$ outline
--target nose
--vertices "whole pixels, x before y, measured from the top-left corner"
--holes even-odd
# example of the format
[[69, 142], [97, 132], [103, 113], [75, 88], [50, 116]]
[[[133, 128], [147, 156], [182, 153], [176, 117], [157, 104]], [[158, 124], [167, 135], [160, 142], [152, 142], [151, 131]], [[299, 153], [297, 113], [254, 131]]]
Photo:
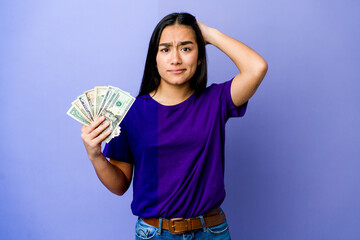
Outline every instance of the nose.
[[182, 63], [181, 56], [178, 50], [173, 50], [171, 54], [171, 64], [177, 65]]

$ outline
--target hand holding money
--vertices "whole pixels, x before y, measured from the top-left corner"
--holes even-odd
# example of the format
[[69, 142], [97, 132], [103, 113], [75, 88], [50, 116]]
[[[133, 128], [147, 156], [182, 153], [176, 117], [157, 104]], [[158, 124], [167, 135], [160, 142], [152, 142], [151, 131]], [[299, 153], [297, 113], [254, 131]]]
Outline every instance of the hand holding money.
[[88, 155], [90, 159], [91, 159], [95, 158], [101, 154], [101, 142], [105, 140], [111, 133], [111, 129], [106, 129], [109, 127], [110, 123], [111, 122], [105, 121], [107, 119], [103, 116], [99, 117], [101, 118], [94, 119], [96, 120], [89, 125], [90, 126], [83, 125], [81, 129], [81, 137], [83, 141]]
[[[94, 128], [92, 134], [98, 132], [106, 135], [106, 132], [102, 133], [105, 129], [111, 131], [103, 141], [108, 142], [113, 138], [120, 135], [120, 129], [119, 125], [135, 100], [130, 94], [118, 88], [111, 86], [104, 86], [102, 87], [96, 87], [93, 89], [87, 91], [72, 102], [72, 105], [67, 113], [68, 115], [86, 126], [91, 126]], [[96, 121], [102, 118], [101, 122]], [[107, 127], [102, 126], [106, 123]], [[95, 120], [95, 124], [93, 124]]]

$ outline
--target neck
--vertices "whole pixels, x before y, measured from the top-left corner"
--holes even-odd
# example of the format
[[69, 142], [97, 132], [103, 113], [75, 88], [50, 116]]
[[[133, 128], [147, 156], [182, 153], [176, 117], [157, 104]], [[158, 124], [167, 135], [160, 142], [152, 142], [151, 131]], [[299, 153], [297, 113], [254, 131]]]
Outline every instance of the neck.
[[161, 104], [166, 105], [175, 105], [180, 103], [184, 101], [192, 95], [195, 91], [195, 90], [190, 87], [190, 82], [186, 83], [188, 84], [173, 86], [175, 85], [168, 85], [165, 83], [161, 82], [157, 90], [151, 92], [150, 95], [152, 98]]

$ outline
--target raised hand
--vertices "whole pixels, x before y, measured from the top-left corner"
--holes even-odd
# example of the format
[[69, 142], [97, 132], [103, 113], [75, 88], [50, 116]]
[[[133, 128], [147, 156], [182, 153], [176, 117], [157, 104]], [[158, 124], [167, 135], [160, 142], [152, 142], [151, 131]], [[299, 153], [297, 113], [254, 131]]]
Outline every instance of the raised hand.
[[201, 32], [206, 44], [212, 44], [211, 37], [212, 33], [210, 32], [214, 29], [210, 27], [209, 27], [203, 23], [198, 20], [197, 19], [197, 23], [201, 31]]
[[232, 60], [239, 70], [239, 73], [234, 78], [231, 87], [231, 94], [232, 100], [235, 106], [239, 107], [248, 101], [253, 95], [259, 86], [267, 71], [267, 63], [261, 56], [249, 47], [241, 42], [224, 34], [218, 30], [207, 26], [198, 20], [196, 20], [206, 43], [211, 44], [223, 52]]

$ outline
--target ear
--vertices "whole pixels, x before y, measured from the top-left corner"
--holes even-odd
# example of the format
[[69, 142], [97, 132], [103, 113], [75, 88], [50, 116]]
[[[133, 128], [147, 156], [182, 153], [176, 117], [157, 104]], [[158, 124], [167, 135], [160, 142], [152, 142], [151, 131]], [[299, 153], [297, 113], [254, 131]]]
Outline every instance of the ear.
[[197, 63], [198, 67], [201, 63], [201, 60], [198, 60], [198, 65]]

